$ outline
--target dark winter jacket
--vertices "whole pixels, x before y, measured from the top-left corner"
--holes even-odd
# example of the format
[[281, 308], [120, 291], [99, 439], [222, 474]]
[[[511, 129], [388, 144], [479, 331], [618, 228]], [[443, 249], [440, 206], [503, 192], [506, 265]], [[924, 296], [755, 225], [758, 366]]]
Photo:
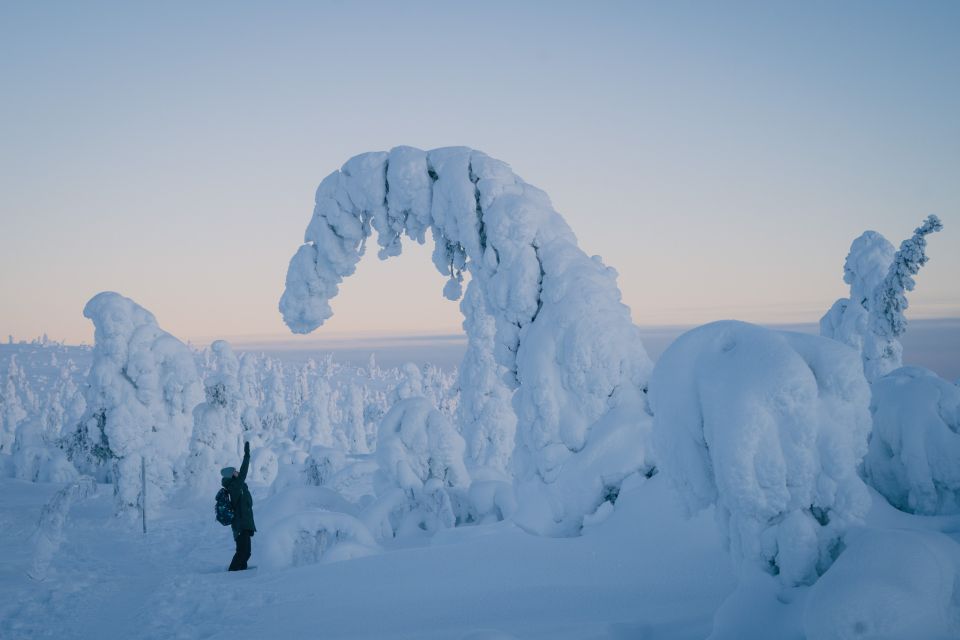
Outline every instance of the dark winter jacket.
[[252, 504], [252, 497], [245, 481], [249, 467], [250, 457], [249, 452], [246, 452], [237, 477], [226, 478], [222, 479], [222, 485], [229, 492], [234, 515], [232, 526], [234, 534], [246, 530], [255, 532], [256, 528], [254, 520]]

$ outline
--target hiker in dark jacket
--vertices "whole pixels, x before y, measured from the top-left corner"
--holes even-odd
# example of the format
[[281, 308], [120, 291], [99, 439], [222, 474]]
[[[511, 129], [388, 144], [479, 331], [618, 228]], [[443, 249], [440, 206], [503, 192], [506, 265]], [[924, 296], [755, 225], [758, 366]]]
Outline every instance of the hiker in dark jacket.
[[229, 567], [229, 571], [245, 570], [251, 554], [251, 538], [256, 530], [253, 514], [252, 503], [252, 497], [245, 482], [249, 466], [250, 458], [249, 442], [244, 442], [244, 456], [239, 472], [234, 467], [226, 467], [221, 470], [222, 480], [222, 486], [228, 491], [234, 515], [232, 525], [233, 535], [236, 542], [236, 551]]

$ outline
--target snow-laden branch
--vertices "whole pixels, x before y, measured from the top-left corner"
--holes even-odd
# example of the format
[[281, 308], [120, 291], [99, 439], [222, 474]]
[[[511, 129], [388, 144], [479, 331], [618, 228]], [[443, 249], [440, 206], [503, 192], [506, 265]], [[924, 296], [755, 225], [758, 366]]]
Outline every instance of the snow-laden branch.
[[903, 241], [894, 259], [884, 280], [873, 294], [871, 321], [871, 329], [880, 336], [898, 337], [906, 331], [907, 322], [904, 313], [908, 306], [906, 292], [914, 290], [915, 284], [913, 277], [929, 259], [926, 253], [926, 235], [943, 230], [943, 225], [937, 216], [931, 215], [916, 229], [912, 237]]
[[[466, 147], [444, 148], [427, 152], [402, 146], [389, 151], [358, 155], [321, 182], [316, 194], [316, 206], [303, 243], [290, 262], [279, 310], [292, 331], [307, 334], [333, 315], [330, 303], [343, 279], [352, 274], [374, 230], [382, 258], [400, 254], [402, 235], [423, 243], [429, 228], [434, 241], [433, 263], [448, 279], [443, 295], [455, 300], [461, 295], [464, 270], [470, 273], [494, 322], [493, 358], [473, 357], [463, 364], [494, 362], [505, 369], [505, 382], [516, 391], [512, 402], [517, 415], [517, 450], [514, 456], [521, 504], [517, 520], [532, 530], [562, 535], [578, 532], [584, 515], [594, 511], [625, 476], [645, 466], [644, 437], [650, 422], [644, 392], [651, 365], [617, 287], [615, 271], [579, 249], [574, 234], [552, 206], [546, 194], [517, 177], [506, 164]], [[603, 438], [595, 433], [604, 416], [617, 410], [623, 414], [618, 428], [605, 428]], [[569, 463], [576, 453], [590, 449], [579, 465]]]

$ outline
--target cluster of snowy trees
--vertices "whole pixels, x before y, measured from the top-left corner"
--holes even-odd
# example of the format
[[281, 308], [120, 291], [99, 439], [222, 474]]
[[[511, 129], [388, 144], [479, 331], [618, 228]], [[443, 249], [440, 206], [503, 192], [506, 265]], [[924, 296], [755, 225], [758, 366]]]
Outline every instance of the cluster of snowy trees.
[[[926, 237], [943, 227], [932, 215], [897, 250], [876, 231], [855, 239], [843, 269], [851, 295], [836, 302], [820, 322], [821, 336], [781, 332], [731, 320], [708, 324], [680, 336], [653, 367], [620, 296], [615, 271], [579, 249], [573, 234], [542, 192], [522, 181], [503, 163], [464, 147], [422, 151], [400, 147], [354, 157], [320, 184], [304, 243], [291, 260], [279, 309], [293, 332], [311, 332], [333, 314], [329, 303], [364, 253], [368, 238], [376, 233], [382, 259], [400, 254], [402, 236], [421, 243], [431, 231], [435, 266], [448, 278], [443, 294], [460, 302], [468, 346], [458, 374], [448, 375], [430, 366], [383, 370], [372, 358], [367, 369], [346, 368], [329, 358], [292, 368], [259, 354], [237, 354], [222, 340], [198, 354], [159, 328], [152, 314], [118, 293], [99, 293], [84, 310], [97, 329], [92, 365], [82, 395], [67, 371], [40, 404], [14, 359], [0, 388], [0, 455], [54, 447], [61, 457], [34, 461], [35, 468], [68, 466], [113, 483], [120, 513], [137, 508], [136, 466], [145, 459], [151, 490], [162, 496], [180, 488], [209, 493], [216, 487], [218, 467], [236, 463], [244, 439], [254, 443], [251, 481], [270, 486], [277, 526], [264, 532], [267, 552], [276, 566], [368, 554], [398, 538], [428, 536], [441, 529], [508, 518], [537, 535], [575, 535], [613, 513], [625, 478], [664, 475], [690, 510], [712, 509], [741, 576], [764, 575], [783, 593], [811, 585], [811, 638], [827, 618], [835, 629], [859, 623], [853, 618], [838, 620], [836, 601], [860, 612], [880, 605], [854, 601], [886, 592], [838, 587], [836, 575], [855, 575], [880, 534], [863, 533], [874, 489], [902, 512], [931, 515], [960, 514], [960, 388], [923, 369], [901, 366], [907, 295], [926, 260]], [[916, 534], [902, 539], [910, 549], [941, 544]]]

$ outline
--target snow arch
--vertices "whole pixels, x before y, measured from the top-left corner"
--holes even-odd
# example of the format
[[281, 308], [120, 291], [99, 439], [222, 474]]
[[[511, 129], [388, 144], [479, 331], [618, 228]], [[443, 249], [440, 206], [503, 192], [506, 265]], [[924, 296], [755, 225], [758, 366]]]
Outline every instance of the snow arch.
[[[400, 254], [402, 235], [423, 244], [428, 229], [434, 239], [433, 264], [449, 278], [443, 294], [454, 301], [461, 296], [464, 270], [471, 274], [470, 287], [478, 287], [483, 310], [494, 319], [494, 339], [474, 336], [470, 316], [465, 322], [471, 349], [492, 350], [492, 358], [469, 357], [463, 366], [502, 366], [500, 379], [514, 392], [512, 404], [517, 416], [514, 468], [520, 509], [515, 519], [526, 528], [553, 535], [577, 534], [585, 516], [616, 497], [622, 478], [649, 465], [644, 449], [651, 422], [644, 393], [652, 366], [616, 285], [616, 271], [579, 249], [575, 236], [543, 191], [525, 183], [504, 163], [470, 148], [454, 147], [426, 151], [399, 146], [391, 151], [360, 154], [323, 180], [316, 192], [316, 205], [302, 245], [291, 260], [279, 308], [286, 323], [295, 333], [310, 333], [333, 314], [329, 303], [364, 253], [367, 239], [376, 231], [380, 259]], [[477, 304], [461, 306], [468, 317]]]

